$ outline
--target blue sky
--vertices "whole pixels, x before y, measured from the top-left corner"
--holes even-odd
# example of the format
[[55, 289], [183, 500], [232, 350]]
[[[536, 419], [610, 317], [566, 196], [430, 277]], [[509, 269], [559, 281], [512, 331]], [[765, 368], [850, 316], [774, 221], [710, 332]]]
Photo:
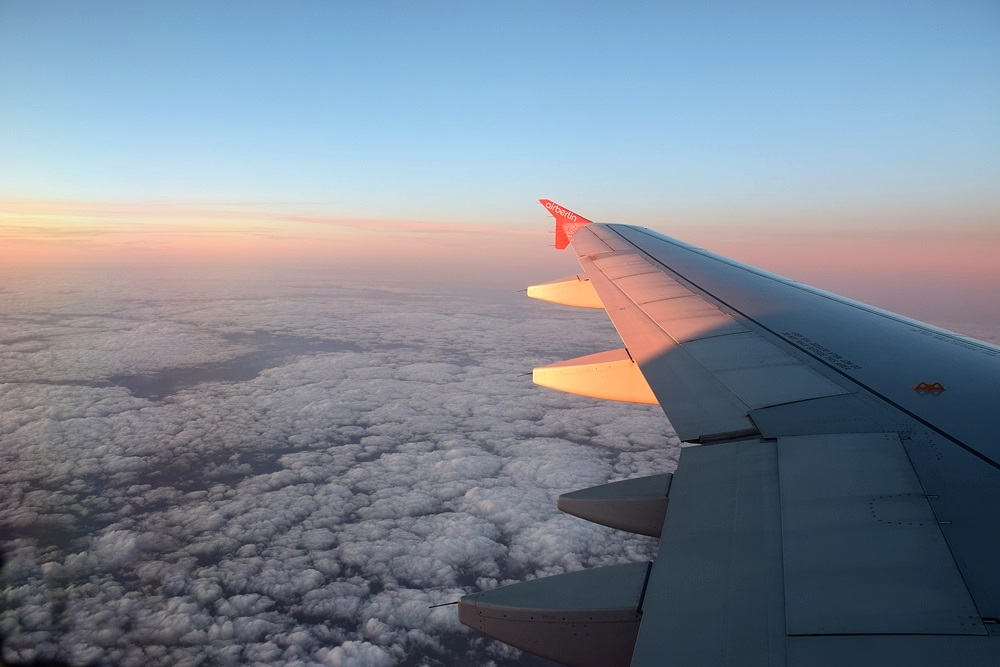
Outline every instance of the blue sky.
[[650, 223], [665, 213], [708, 219], [793, 215], [807, 211], [957, 210], [996, 221], [1000, 203], [1000, 5], [994, 2], [720, 3], [627, 3], [614, 9], [602, 3], [522, 2], [501, 6], [459, 2], [281, 3], [12, 3], [0, 6], [0, 78], [6, 98], [0, 109], [0, 196], [110, 201], [147, 200], [304, 203], [336, 215], [454, 222], [536, 224], [535, 197], [548, 196], [601, 218]]

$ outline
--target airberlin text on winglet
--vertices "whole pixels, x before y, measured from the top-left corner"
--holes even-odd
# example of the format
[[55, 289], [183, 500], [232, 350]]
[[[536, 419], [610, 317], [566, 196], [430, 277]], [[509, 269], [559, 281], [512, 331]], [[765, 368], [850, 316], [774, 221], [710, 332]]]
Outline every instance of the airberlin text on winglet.
[[555, 219], [556, 233], [556, 241], [555, 245], [557, 249], [563, 249], [567, 247], [573, 235], [583, 226], [591, 222], [591, 221], [547, 199], [539, 199], [540, 203], [552, 214]]
[[559, 205], [547, 200], [540, 200], [548, 210], [556, 216], [564, 218], [568, 221], [572, 222], [576, 222], [579, 216], [572, 212], [559, 206]]

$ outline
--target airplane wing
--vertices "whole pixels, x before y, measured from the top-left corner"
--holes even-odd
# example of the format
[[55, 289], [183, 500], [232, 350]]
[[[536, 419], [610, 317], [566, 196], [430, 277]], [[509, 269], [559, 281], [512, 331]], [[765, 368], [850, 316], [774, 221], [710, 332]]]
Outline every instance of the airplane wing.
[[606, 310], [625, 347], [535, 369], [535, 383], [600, 398], [659, 403], [682, 441], [700, 446], [684, 447], [675, 473], [614, 483], [566, 494], [559, 499], [560, 509], [598, 523], [660, 538], [657, 560], [548, 577], [465, 596], [458, 605], [462, 623], [530, 652], [570, 665], [885, 665], [1000, 665], [1000, 348], [809, 287], [635, 226], [594, 223], [545, 199], [541, 202], [557, 220], [557, 245], [572, 243], [584, 273], [530, 288], [529, 297]]

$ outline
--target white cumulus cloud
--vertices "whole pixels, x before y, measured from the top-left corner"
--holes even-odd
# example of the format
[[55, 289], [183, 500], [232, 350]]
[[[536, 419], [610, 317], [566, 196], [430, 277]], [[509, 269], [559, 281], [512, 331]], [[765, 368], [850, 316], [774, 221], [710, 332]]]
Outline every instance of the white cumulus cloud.
[[525, 374], [534, 366], [619, 345], [603, 314], [509, 301], [497, 306], [456, 295], [361, 291], [319, 280], [259, 283], [113, 283], [66, 289], [42, 285], [14, 287], [0, 355], [0, 541], [6, 561], [0, 581], [0, 629], [5, 661], [46, 659], [126, 665], [231, 664], [378, 665], [519, 664], [520, 652], [491, 642], [458, 624], [453, 606], [430, 608], [477, 590], [527, 578], [652, 557], [655, 541], [586, 523], [555, 510], [558, 494], [605, 481], [669, 471], [676, 464], [677, 441], [659, 408], [603, 403], [534, 387]]

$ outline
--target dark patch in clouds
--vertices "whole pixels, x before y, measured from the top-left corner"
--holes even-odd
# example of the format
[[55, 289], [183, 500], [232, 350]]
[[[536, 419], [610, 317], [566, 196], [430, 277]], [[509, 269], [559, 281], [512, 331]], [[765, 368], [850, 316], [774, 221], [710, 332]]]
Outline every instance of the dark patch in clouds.
[[499, 304], [456, 295], [351, 289], [321, 280], [95, 281], [14, 282], [0, 336], [20, 343], [0, 349], [0, 540], [7, 562], [0, 581], [0, 630], [5, 638], [4, 661], [59, 660], [74, 664], [524, 665], [544, 663], [460, 627], [453, 607], [428, 608], [468, 592], [547, 574], [651, 558], [655, 543], [561, 515], [554, 506], [558, 493], [606, 481], [667, 471], [676, 463], [677, 441], [658, 408], [597, 402], [535, 388], [524, 374], [536, 365], [615, 346], [619, 342], [603, 314], [514, 301]]
[[270, 335], [260, 332], [252, 334], [231, 334], [223, 336], [227, 341], [256, 350], [224, 361], [190, 367], [168, 368], [151, 374], [110, 376], [107, 383], [127, 388], [133, 395], [145, 398], [160, 399], [175, 393], [180, 389], [208, 382], [245, 382], [255, 379], [264, 369], [276, 366], [290, 357], [328, 352], [359, 351], [361, 347], [353, 342], [298, 337], [287, 335]]

